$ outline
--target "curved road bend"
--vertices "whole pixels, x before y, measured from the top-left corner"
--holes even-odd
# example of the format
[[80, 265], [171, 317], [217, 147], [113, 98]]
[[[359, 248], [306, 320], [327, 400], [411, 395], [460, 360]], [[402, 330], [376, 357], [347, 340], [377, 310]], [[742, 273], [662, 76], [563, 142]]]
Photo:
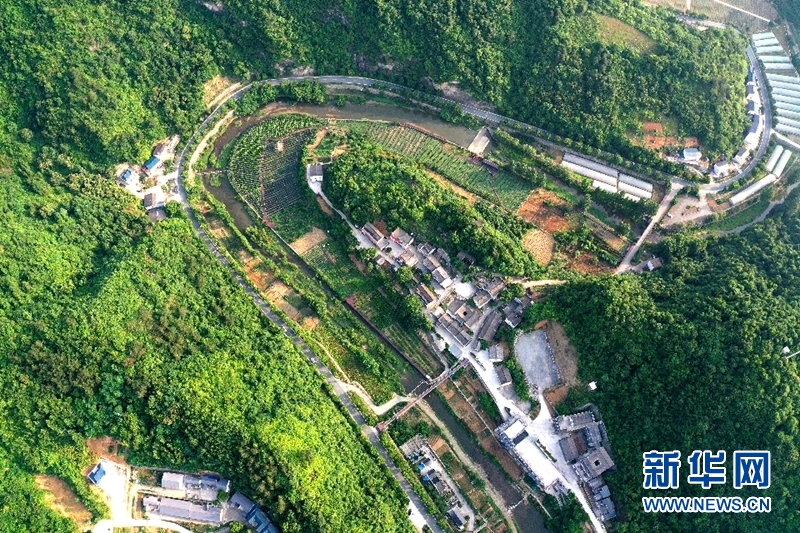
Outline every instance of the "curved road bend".
[[220, 264], [225, 267], [265, 316], [282, 330], [303, 353], [332, 388], [349, 414], [371, 443], [375, 447], [409, 499], [413, 513], [421, 517], [434, 533], [443, 533], [435, 519], [428, 511], [417, 494], [413, 490], [410, 483], [404, 477], [389, 455], [387, 450], [380, 441], [376, 430], [370, 426], [352, 402], [349, 396], [332, 373], [302, 339], [283, 319], [273, 312], [269, 305], [233, 267], [228, 259], [219, 249], [203, 228], [188, 200], [182, 174], [184, 169], [186, 155], [197, 142], [196, 136], [205, 130], [229, 98], [239, 98], [244, 88], [227, 97], [206, 119], [189, 140], [180, 155], [177, 168], [178, 176], [177, 180], [181, 201], [197, 236], [202, 240]]

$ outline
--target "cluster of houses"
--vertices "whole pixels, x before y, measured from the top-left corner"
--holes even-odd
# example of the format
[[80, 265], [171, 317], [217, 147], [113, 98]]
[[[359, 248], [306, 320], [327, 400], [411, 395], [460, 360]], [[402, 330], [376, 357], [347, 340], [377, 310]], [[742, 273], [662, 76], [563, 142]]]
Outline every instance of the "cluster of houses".
[[446, 513], [458, 530], [463, 530], [473, 514], [467, 503], [455, 489], [455, 485], [443, 466], [440, 460], [427, 441], [421, 435], [417, 435], [399, 447], [412, 465], [416, 467], [423, 482], [433, 487], [438, 495], [451, 507]]
[[218, 524], [223, 522], [223, 507], [212, 503], [219, 500], [219, 491], [230, 492], [231, 481], [212, 474], [204, 474], [200, 476], [170, 472], [165, 472], [162, 476], [160, 485], [163, 490], [157, 495], [148, 495], [143, 498], [143, 507], [148, 516], [171, 520]]
[[[414, 244], [414, 236], [397, 226], [388, 236], [373, 224], [367, 223], [360, 230], [379, 250], [388, 252], [388, 258], [382, 255], [377, 258], [378, 265], [387, 266], [387, 261], [394, 261], [392, 267], [396, 270], [402, 267], [414, 268], [430, 276], [430, 284], [420, 282], [413, 291], [419, 296], [426, 308], [436, 318], [436, 325], [451, 335], [457, 346], [450, 349], [454, 352], [460, 352], [458, 346], [465, 348], [472, 345], [478, 350], [480, 341], [492, 342], [500, 326], [505, 323], [514, 329], [522, 322], [525, 310], [534, 304], [529, 294], [493, 309], [489, 304], [497, 299], [506, 287], [505, 281], [499, 277], [478, 276], [474, 284], [477, 290], [470, 298], [451, 293], [458, 275], [446, 251], [427, 242]], [[458, 253], [457, 258], [467, 264], [475, 264], [475, 259], [464, 251]]]
[[[138, 490], [144, 493], [142, 500], [142, 509], [149, 518], [209, 525], [219, 525], [233, 521], [244, 522], [257, 533], [278, 533], [278, 529], [258, 506], [241, 493], [234, 494], [229, 501], [220, 503], [224, 498], [222, 493], [226, 494], [231, 492], [231, 481], [214, 474], [206, 474], [196, 475], [172, 472], [164, 472], [161, 477], [160, 486], [139, 486]], [[102, 459], [88, 474], [89, 481], [101, 487], [115, 465]], [[238, 517], [236, 512], [242, 513]]]
[[609, 454], [604, 444], [608, 440], [603, 422], [596, 420], [591, 410], [570, 415], [557, 417], [553, 421], [555, 432], [566, 435], [559, 442], [559, 446], [565, 459], [572, 467], [597, 516], [604, 521], [610, 520], [616, 516], [616, 510], [608, 487], [602, 478], [603, 473], [614, 467], [614, 463]]
[[[165, 142], [161, 143], [154, 149], [152, 157], [145, 162], [141, 167], [129, 167], [120, 175], [119, 180], [120, 185], [139, 191], [141, 187], [140, 179], [142, 174], [150, 178], [159, 177], [164, 167], [164, 163], [174, 157], [175, 150], [180, 140], [179, 136], [175, 135]], [[164, 219], [166, 215], [164, 210], [165, 202], [165, 196], [159, 187], [152, 187], [144, 194], [144, 207], [151, 219], [155, 221]]]
[[259, 506], [242, 494], [237, 492], [233, 495], [228, 503], [231, 509], [235, 509], [241, 513], [246, 523], [251, 529], [257, 533], [279, 533], [279, 531]]

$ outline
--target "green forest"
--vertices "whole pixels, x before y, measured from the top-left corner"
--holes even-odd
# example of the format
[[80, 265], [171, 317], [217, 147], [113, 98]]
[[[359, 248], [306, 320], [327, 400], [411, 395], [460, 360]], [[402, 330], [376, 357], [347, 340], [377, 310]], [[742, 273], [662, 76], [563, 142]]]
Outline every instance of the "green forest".
[[[80, 470], [90, 463], [81, 445], [86, 436], [112, 435], [129, 445], [133, 462], [177, 467], [184, 470], [210, 469], [231, 477], [235, 485], [268, 506], [285, 532], [328, 531], [409, 531], [404, 495], [373, 449], [358, 432], [317, 373], [277, 327], [268, 322], [199, 241], [179, 209], [171, 209], [173, 218], [153, 227], [129, 195], [107, 180], [81, 173], [57, 176], [53, 171], [48, 181], [38, 174], [28, 176], [28, 185], [11, 176], [0, 180], [0, 250], [0, 322], [0, 378], [3, 391], [0, 458], [26, 470], [64, 476], [80, 493], [86, 491]], [[0, 502], [30, 488], [24, 475], [18, 485], [7, 479], [0, 487]], [[0, 512], [0, 531], [17, 531], [18, 514]], [[41, 531], [32, 516], [27, 531]]]
[[[797, 511], [800, 480], [796, 466], [800, 457], [800, 374], [797, 360], [782, 360], [781, 348], [800, 349], [800, 217], [800, 195], [794, 194], [771, 219], [738, 235], [719, 240], [680, 235], [666, 240], [660, 251], [668, 260], [661, 272], [646, 276], [623, 276], [589, 279], [559, 287], [542, 306], [535, 306], [536, 318], [553, 317], [561, 321], [578, 349], [580, 374], [584, 381], [596, 380], [599, 388], [592, 396], [573, 388], [568, 404], [575, 408], [590, 400], [601, 408], [619, 470], [606, 477], [627, 521], [619, 525], [620, 532], [701, 531], [705, 533], [794, 531], [800, 529]], [[686, 464], [681, 471], [681, 488], [673, 491], [642, 491], [642, 452], [653, 450], [681, 450], [683, 459], [694, 450], [728, 450], [728, 483], [706, 490], [686, 483]], [[647, 514], [642, 511], [641, 497], [662, 495], [703, 496], [771, 496], [772, 513], [739, 515]], [[736, 450], [771, 450], [772, 486], [766, 490], [732, 488], [732, 452]]]

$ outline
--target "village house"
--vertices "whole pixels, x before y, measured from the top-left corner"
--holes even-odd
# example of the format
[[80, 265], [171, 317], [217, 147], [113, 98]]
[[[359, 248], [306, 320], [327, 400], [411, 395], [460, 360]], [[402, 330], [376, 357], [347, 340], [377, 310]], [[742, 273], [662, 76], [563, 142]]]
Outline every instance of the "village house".
[[390, 235], [391, 239], [405, 249], [412, 244], [414, 240], [413, 236], [412, 236], [399, 227], [397, 227]]
[[385, 237], [373, 224], [368, 222], [362, 228], [362, 233], [366, 236], [377, 246], [381, 247], [382, 242]]

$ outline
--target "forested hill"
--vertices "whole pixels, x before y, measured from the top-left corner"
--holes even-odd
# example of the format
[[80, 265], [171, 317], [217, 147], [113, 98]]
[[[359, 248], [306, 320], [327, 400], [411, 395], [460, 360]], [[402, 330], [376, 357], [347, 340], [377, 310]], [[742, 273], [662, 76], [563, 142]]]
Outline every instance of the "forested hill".
[[[731, 32], [690, 30], [667, 13], [643, 6], [639, 1], [615, 0], [549, 0], [500, 2], [484, 0], [401, 2], [389, 0], [303, 0], [266, 4], [241, 0], [231, 0], [219, 19], [249, 22], [239, 34], [240, 44], [261, 50], [272, 63], [288, 60], [286, 66], [313, 66], [319, 74], [366, 73], [418, 87], [428, 77], [436, 82], [459, 81], [475, 95], [495, 103], [505, 114], [555, 131], [574, 139], [614, 149], [627, 156], [632, 151], [623, 134], [645, 118], [660, 119], [662, 115], [676, 119], [684, 135], [697, 135], [711, 150], [730, 151], [739, 145], [746, 125], [743, 107], [745, 67], [744, 39]], [[619, 24], [603, 25], [597, 14], [606, 14], [637, 27], [643, 34]], [[635, 36], [627, 44], [621, 33]]]
[[[109, 164], [123, 158], [145, 155], [151, 141], [177, 130], [187, 134], [202, 114], [202, 84], [217, 73], [268, 77], [291, 73], [293, 67], [310, 67], [318, 74], [362, 74], [391, 79], [418, 88], [433, 82], [458, 81], [476, 96], [494, 102], [504, 113], [587, 143], [603, 146], [630, 157], [635, 150], [624, 137], [644, 119], [674, 118], [683, 134], [698, 135], [713, 151], [732, 151], [746, 128], [743, 106], [745, 66], [744, 40], [731, 32], [690, 30], [665, 12], [623, 0], [556, 0], [495, 2], [486, 0], [403, 2], [395, 0], [308, 0], [257, 2], [233, 0], [217, 4], [192, 0], [159, 0], [154, 2], [7, 0], [0, 5], [0, 102], [0, 114], [14, 124], [5, 130], [18, 139], [47, 145], [82, 161]], [[618, 18], [641, 31], [616, 23]]]
[[[558, 288], [541, 311], [542, 316], [554, 316], [564, 323], [579, 352], [581, 377], [598, 382], [598, 391], [590, 397], [603, 412], [620, 469], [607, 477], [629, 520], [618, 529], [628, 533], [701, 531], [705, 533], [799, 531], [800, 477], [796, 466], [800, 460], [800, 373], [797, 360], [781, 360], [782, 347], [800, 348], [800, 195], [795, 195], [773, 219], [736, 236], [714, 241], [679, 236], [666, 242], [667, 265], [659, 274], [595, 279]], [[651, 450], [680, 450], [684, 459], [695, 450], [727, 450], [728, 484], [707, 490], [685, 484], [689, 466], [682, 467], [680, 491], [642, 491], [642, 453]], [[772, 513], [759, 515], [643, 514], [641, 498], [645, 496], [772, 496]], [[732, 451], [737, 450], [770, 450], [772, 454], [772, 486], [767, 490], [732, 490]], [[578, 406], [588, 399], [585, 394], [570, 398]]]

